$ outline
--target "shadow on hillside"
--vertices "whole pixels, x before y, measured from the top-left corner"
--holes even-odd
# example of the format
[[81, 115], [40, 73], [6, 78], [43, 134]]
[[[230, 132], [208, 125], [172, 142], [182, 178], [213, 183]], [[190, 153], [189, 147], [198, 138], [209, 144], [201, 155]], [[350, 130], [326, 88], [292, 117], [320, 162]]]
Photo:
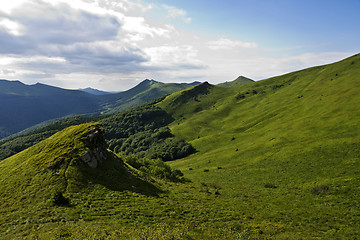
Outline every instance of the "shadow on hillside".
[[164, 191], [157, 187], [153, 184], [140, 178], [131, 172], [124, 164], [122, 160], [118, 158], [115, 154], [108, 152], [108, 159], [103, 162], [95, 169], [91, 169], [87, 167], [82, 171], [85, 178], [90, 182], [94, 184], [99, 184], [110, 190], [117, 191], [129, 191], [138, 193], [149, 196], [155, 196]]

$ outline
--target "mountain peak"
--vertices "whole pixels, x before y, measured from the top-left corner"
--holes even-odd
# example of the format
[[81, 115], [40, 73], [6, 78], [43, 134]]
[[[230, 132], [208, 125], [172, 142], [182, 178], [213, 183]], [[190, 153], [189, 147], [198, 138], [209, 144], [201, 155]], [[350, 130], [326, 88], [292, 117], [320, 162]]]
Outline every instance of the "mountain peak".
[[79, 90], [83, 92], [84, 92], [94, 95], [103, 95], [112, 94], [112, 92], [108, 92], [96, 89], [89, 87], [86, 88], [78, 89]]
[[143, 80], [140, 84], [150, 84], [161, 83], [152, 79], [147, 79]]
[[241, 75], [242, 76], [237, 77], [235, 80], [228, 82], [226, 82], [218, 84], [218, 86], [225, 87], [233, 87], [249, 83], [254, 82], [255, 81], [251, 79]]

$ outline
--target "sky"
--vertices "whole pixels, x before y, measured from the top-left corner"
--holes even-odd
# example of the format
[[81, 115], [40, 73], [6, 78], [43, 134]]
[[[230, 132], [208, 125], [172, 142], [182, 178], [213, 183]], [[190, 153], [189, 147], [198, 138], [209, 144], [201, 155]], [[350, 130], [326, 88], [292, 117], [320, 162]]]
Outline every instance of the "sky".
[[335, 62], [360, 52], [360, 0], [189, 0], [10, 0], [0, 0], [0, 79], [19, 80], [27, 84], [43, 83], [64, 88], [73, 89], [90, 87], [107, 91], [120, 91], [129, 89], [145, 79], [152, 79], [163, 82], [180, 82], [207, 81], [213, 84], [236, 79], [240, 75], [259, 80], [314, 66]]

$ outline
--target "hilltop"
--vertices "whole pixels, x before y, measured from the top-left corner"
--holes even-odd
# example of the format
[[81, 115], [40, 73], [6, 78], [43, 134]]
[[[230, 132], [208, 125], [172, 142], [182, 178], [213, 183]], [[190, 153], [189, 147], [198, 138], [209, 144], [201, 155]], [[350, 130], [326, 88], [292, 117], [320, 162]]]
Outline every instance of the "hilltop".
[[[120, 157], [107, 150], [104, 134], [104, 128], [98, 123], [87, 123], [66, 128], [43, 141], [1, 162], [0, 167], [0, 183], [1, 213], [2, 217], [0, 221], [1, 229], [0, 238], [22, 238], [26, 236], [45, 239], [67, 235], [72, 236], [62, 227], [64, 222], [78, 226], [71, 230], [77, 239], [93, 233], [86, 232], [87, 222], [94, 222], [106, 215], [114, 217], [114, 222], [110, 225], [115, 225], [122, 231], [130, 227], [126, 225], [127, 219], [140, 216], [148, 218], [147, 213], [137, 213], [132, 209], [146, 206], [138, 205], [134, 206], [128, 205], [135, 201], [146, 201], [150, 196], [157, 208], [164, 210], [159, 202], [163, 202], [158, 196], [164, 192], [160, 187], [161, 179], [167, 179], [167, 181], [182, 181], [181, 172], [172, 170], [160, 161], [144, 159], [140, 160], [132, 157]], [[117, 235], [119, 231], [113, 231], [113, 237]], [[34, 226], [38, 226], [35, 233]], [[130, 234], [135, 233], [130, 229]], [[101, 224], [98, 229], [102, 229]]]
[[232, 87], [239, 86], [245, 84], [254, 82], [255, 81], [251, 79], [244, 76], [239, 76], [239, 77], [232, 81], [228, 82], [226, 82], [218, 84], [218, 86], [225, 87]]

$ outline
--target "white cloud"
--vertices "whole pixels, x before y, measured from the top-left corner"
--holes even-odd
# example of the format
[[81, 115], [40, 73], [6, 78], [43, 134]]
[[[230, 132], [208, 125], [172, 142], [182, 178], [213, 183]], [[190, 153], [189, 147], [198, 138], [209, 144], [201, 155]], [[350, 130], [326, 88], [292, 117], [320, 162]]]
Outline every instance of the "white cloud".
[[18, 36], [24, 35], [23, 34], [23, 26], [17, 22], [11, 20], [6, 18], [0, 18], [0, 29], [2, 28], [6, 31], [13, 35]]
[[177, 8], [173, 6], [166, 5], [164, 4], [163, 6], [166, 10], [168, 13], [167, 17], [170, 18], [174, 18], [172, 19], [178, 18], [182, 18], [186, 23], [190, 23], [192, 19], [189, 17], [187, 17], [187, 12], [185, 10]]
[[130, 41], [141, 41], [145, 39], [147, 37], [169, 37], [170, 33], [171, 33], [172, 29], [167, 26], [161, 27], [155, 27], [150, 25], [146, 23], [146, 20], [142, 17], [126, 17], [124, 20], [124, 24], [122, 28], [127, 35]]
[[167, 70], [170, 69], [178, 70], [189, 69], [200, 69], [205, 67], [205, 64], [199, 60], [198, 55], [198, 51], [193, 46], [189, 45], [182, 45], [180, 46], [161, 46], [145, 48], [144, 51], [150, 58], [150, 61], [143, 64], [143, 65], [159, 69]]
[[210, 49], [215, 50], [228, 50], [238, 48], [256, 48], [258, 47], [256, 43], [254, 42], [247, 42], [235, 40], [233, 40], [223, 37], [220, 38], [220, 39], [212, 41], [209, 41], [207, 44]]
[[[141, 0], [13, 0], [9, 1], [0, 1], [0, 78], [17, 79], [29, 83], [41, 81], [48, 84], [71, 88], [86, 87], [90, 86], [106, 90], [125, 90], [146, 78], [153, 78], [160, 81], [171, 82], [200, 80], [215, 83], [236, 78], [240, 74], [257, 80], [308, 67], [339, 60], [352, 54], [350, 53], [312, 53], [278, 57], [268, 56], [277, 50], [261, 49], [255, 42], [235, 40], [225, 37], [218, 38], [199, 34], [195, 37], [193, 32], [178, 29], [170, 23], [176, 20], [190, 22], [191, 19], [186, 11], [173, 6], [165, 5], [144, 4]], [[160, 14], [161, 22], [151, 18], [153, 13]]]
[[[144, 12], [151, 10], [154, 6], [154, 4], [146, 4], [146, 5], [141, 3], [127, 0], [95, 0], [95, 2], [99, 7], [116, 11], [121, 11], [128, 12], [134, 10]], [[91, 2], [91, 1], [92, 0], [88, 1]]]

